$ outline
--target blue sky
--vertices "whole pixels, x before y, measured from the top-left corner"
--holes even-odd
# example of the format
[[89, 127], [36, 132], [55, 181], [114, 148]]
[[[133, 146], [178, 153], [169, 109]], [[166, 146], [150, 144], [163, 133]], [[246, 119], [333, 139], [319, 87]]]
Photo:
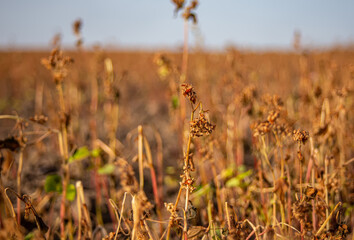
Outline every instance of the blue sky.
[[[75, 41], [72, 31], [72, 22], [80, 17], [83, 21], [82, 33], [86, 47], [97, 43], [104, 46], [113, 44], [122, 48], [153, 48], [176, 47], [181, 46], [183, 39], [183, 20], [179, 17], [174, 17], [174, 7], [170, 0], [62, 0], [58, 1], [42, 0], [0, 0], [0, 47], [47, 47], [54, 34], [61, 33], [64, 46], [73, 46]], [[295, 30], [301, 32], [301, 41], [305, 46], [324, 47], [340, 44], [344, 45], [354, 42], [354, 0], [298, 0], [294, 1], [272, 0], [199, 0], [200, 4], [197, 10], [199, 21], [198, 26], [192, 29], [190, 35], [190, 44], [195, 45], [201, 38], [205, 47], [210, 47], [219, 49], [231, 44], [241, 47], [252, 48], [291, 48]], [[200, 33], [197, 38], [195, 32]]]

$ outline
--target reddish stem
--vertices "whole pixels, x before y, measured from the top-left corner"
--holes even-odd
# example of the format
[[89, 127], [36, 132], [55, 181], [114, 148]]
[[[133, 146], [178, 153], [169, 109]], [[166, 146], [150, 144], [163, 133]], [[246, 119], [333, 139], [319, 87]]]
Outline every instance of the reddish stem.
[[110, 197], [109, 199], [109, 192], [107, 184], [108, 179], [105, 177], [101, 177], [101, 182], [103, 190], [103, 192], [105, 196], [107, 203], [108, 208], [110, 216], [114, 225], [117, 226], [117, 220], [115, 216], [114, 210], [113, 210], [111, 205], [109, 201]]

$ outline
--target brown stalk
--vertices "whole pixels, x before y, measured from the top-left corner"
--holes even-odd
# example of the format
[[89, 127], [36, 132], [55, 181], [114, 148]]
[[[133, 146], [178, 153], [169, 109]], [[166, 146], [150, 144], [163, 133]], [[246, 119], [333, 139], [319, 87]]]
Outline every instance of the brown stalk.
[[320, 228], [315, 235], [316, 237], [319, 236], [324, 229], [325, 228], [328, 226], [329, 222], [329, 221], [331, 218], [333, 214], [336, 210], [336, 209], [342, 205], [342, 204], [343, 203], [339, 202], [332, 211], [326, 218], [326, 219], [323, 223]]
[[[61, 135], [60, 137], [61, 143], [59, 143], [61, 150], [62, 155], [62, 159], [63, 181], [63, 190], [60, 208], [60, 217], [61, 221], [60, 223], [61, 235], [61, 239], [65, 239], [65, 225], [64, 221], [66, 214], [66, 191], [68, 183], [70, 178], [69, 171], [69, 166], [67, 162], [68, 156], [68, 149], [67, 130], [65, 121], [61, 121]], [[65, 106], [62, 86], [61, 82], [60, 82], [56, 84], [57, 91], [59, 98], [59, 102], [60, 112], [63, 116], [65, 113]], [[60, 115], [59, 118], [61, 117]]]
[[143, 163], [143, 129], [141, 125], [139, 125], [138, 128], [138, 153], [139, 171], [139, 182], [140, 190], [143, 191], [144, 185], [144, 171], [143, 173], [144, 168]]
[[[188, 159], [189, 159], [188, 157], [190, 153], [190, 148], [192, 139], [192, 135], [190, 132], [188, 140], [187, 149], [184, 158], [184, 167], [188, 168], [188, 163], [189, 165]], [[173, 211], [176, 211], [180, 198], [183, 187], [181, 184], [178, 194], [178, 195], [175, 202]], [[170, 238], [170, 232], [172, 225], [172, 219], [170, 219], [168, 227], [167, 235], [166, 239], [169, 240]], [[191, 102], [192, 109], [191, 116], [191, 120], [189, 121], [193, 121], [194, 117], [194, 114], [198, 107], [199, 107], [199, 103], [197, 107], [197, 108], [194, 108], [192, 103]], [[186, 192], [186, 204], [188, 207], [188, 198], [187, 200], [188, 195]], [[189, 190], [190, 189], [186, 189], [187, 193]]]
[[[158, 187], [157, 182], [156, 172], [154, 167], [152, 158], [151, 149], [149, 144], [144, 134], [143, 138], [144, 142], [144, 147], [147, 159], [148, 165], [148, 166], [150, 169], [151, 178], [153, 190], [154, 197], [156, 204], [157, 208], [156, 209], [159, 220], [162, 220], [162, 217], [160, 209], [161, 209], [161, 201], [159, 195]], [[160, 228], [162, 232], [162, 224], [160, 224]]]
[[[23, 165], [23, 149], [21, 149], [19, 155], [19, 162], [17, 174], [17, 190], [20, 195], [21, 193], [21, 177]], [[21, 212], [20, 205], [21, 199], [19, 198], [17, 198], [17, 221], [19, 225], [21, 224], [21, 220], [20, 213]]]
[[4, 193], [7, 205], [10, 211], [12, 216], [15, 217], [15, 212], [14, 212], [12, 204], [7, 194], [7, 191], [10, 191], [12, 193], [26, 205], [25, 212], [26, 215], [30, 213], [28, 212], [32, 212], [34, 216], [37, 227], [40, 231], [43, 236], [49, 229], [37, 212], [33, 206], [31, 202], [30, 197], [24, 194], [22, 196], [10, 188], [5, 188], [4, 191]]

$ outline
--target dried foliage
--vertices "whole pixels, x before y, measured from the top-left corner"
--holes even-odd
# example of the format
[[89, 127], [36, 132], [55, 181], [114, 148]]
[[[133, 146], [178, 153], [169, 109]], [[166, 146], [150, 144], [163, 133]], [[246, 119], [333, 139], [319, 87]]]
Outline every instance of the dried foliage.
[[[330, 51], [302, 51], [299, 33], [294, 41], [295, 52], [252, 53], [231, 48], [222, 53], [194, 52], [173, 53], [111, 52], [97, 48], [91, 51], [82, 46], [82, 20], [73, 23], [78, 49], [64, 53], [60, 48], [60, 39], [56, 39], [52, 53], [28, 52], [0, 52], [0, 59], [0, 113], [0, 239], [205, 239], [353, 239], [354, 210], [353, 110], [354, 54], [352, 49], [334, 49]], [[197, 22], [196, 11], [198, 1], [174, 1], [176, 14], [180, 11], [184, 20]]]

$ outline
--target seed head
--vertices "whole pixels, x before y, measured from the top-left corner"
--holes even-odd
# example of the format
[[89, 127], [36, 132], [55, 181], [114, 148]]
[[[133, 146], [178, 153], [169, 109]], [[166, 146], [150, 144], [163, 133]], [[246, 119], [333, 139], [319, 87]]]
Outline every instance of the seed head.
[[197, 99], [197, 97], [196, 92], [195, 92], [193, 87], [190, 84], [184, 83], [180, 86], [182, 86], [182, 89], [183, 95], [189, 99], [191, 103], [195, 104]]
[[82, 29], [82, 23], [81, 19], [76, 20], [73, 24], [73, 30], [75, 35], [80, 35], [81, 27]]
[[271, 127], [271, 126], [270, 122], [266, 120], [267, 121], [259, 122], [261, 123], [252, 124], [254, 125], [250, 127], [253, 129], [253, 136], [258, 136], [262, 135], [261, 136], [266, 134], [270, 131]]
[[309, 133], [306, 131], [294, 130], [293, 133], [293, 137], [294, 141], [297, 141], [299, 143], [305, 144], [309, 137]]
[[67, 76], [67, 69], [68, 65], [72, 63], [73, 59], [69, 57], [63, 55], [62, 51], [57, 48], [53, 49], [49, 57], [47, 58], [42, 59], [41, 62], [46, 68], [52, 72], [53, 78], [56, 84], [57, 84], [61, 83], [63, 79]]
[[193, 137], [198, 137], [206, 135], [210, 135], [215, 128], [215, 125], [210, 123], [206, 118], [204, 112], [206, 111], [201, 110], [199, 113], [199, 117], [190, 122], [190, 130]]

